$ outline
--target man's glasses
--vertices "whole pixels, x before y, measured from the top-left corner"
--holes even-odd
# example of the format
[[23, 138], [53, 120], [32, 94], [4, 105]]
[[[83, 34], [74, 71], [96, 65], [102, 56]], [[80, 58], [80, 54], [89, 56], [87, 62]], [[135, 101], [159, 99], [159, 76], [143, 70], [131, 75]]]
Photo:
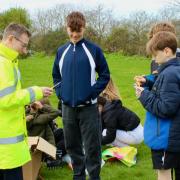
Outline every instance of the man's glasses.
[[28, 44], [23, 42], [23, 41], [18, 38], [15, 36], [14, 37], [15, 39], [20, 42], [23, 48], [27, 48], [28, 46]]

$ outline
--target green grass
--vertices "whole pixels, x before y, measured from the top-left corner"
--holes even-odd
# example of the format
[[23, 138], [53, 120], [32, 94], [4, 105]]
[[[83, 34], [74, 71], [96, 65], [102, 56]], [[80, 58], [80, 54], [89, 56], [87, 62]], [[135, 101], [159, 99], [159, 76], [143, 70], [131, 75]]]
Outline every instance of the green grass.
[[[135, 75], [148, 74], [149, 72], [150, 61], [146, 58], [135, 56], [127, 57], [129, 56], [123, 56], [120, 54], [110, 54], [106, 55], [112, 76], [120, 91], [122, 99], [124, 105], [134, 111], [140, 116], [142, 122], [143, 124], [145, 115], [144, 110], [141, 105], [138, 101], [135, 96], [135, 92], [133, 86], [134, 82], [133, 79]], [[150, 150], [143, 144], [137, 146], [138, 150], [137, 160], [137, 164], [133, 167], [129, 168], [124, 165], [120, 162], [107, 162], [102, 169], [101, 174], [102, 180], [156, 180], [156, 175], [152, 168], [150, 153]], [[22, 83], [23, 87], [26, 87], [34, 85], [47, 86], [52, 86], [52, 78], [51, 76], [52, 72], [52, 68], [54, 57], [47, 57], [35, 56], [29, 58], [25, 60], [20, 60], [20, 67], [22, 78]], [[41, 171], [43, 177], [47, 180], [57, 180], [61, 179], [66, 180], [72, 180], [72, 173], [70, 169], [66, 166], [55, 170], [48, 170], [44, 165]], [[54, 93], [50, 99], [54, 107], [57, 107], [57, 99]], [[61, 127], [62, 123], [59, 118], [58, 123]]]

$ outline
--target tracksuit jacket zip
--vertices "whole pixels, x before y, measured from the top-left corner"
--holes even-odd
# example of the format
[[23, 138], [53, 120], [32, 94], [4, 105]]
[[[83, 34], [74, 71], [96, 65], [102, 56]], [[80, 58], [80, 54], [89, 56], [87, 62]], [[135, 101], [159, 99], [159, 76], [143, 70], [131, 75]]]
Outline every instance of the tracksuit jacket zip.
[[73, 62], [74, 66], [73, 67], [73, 77], [74, 75], [73, 82], [73, 101], [72, 106], [75, 107], [75, 90], [76, 92], [75, 85], [75, 76], [76, 78], [75, 71], [75, 50], [76, 52], [75, 47], [76, 46], [74, 43], [73, 52]]
[[[105, 58], [103, 54], [101, 49], [96, 45], [84, 39], [82, 39], [75, 44], [69, 42], [58, 49], [55, 60], [53, 68], [53, 74], [52, 72], [54, 84], [61, 82], [58, 86], [55, 87], [56, 94], [60, 100], [61, 99], [63, 104], [73, 107], [77, 107], [80, 105], [95, 104], [97, 101], [97, 97], [103, 90], [106, 86], [109, 80], [110, 76], [109, 69]], [[98, 77], [96, 80], [96, 73], [98, 73]]]

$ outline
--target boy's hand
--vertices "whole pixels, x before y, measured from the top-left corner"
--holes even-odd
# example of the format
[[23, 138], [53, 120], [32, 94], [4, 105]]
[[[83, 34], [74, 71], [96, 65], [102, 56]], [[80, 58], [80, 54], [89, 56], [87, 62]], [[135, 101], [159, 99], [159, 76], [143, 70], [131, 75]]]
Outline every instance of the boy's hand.
[[159, 71], [155, 70], [151, 73], [154, 74], [155, 74], [155, 75], [159, 73], [157, 72]]
[[136, 96], [138, 99], [141, 95], [141, 94], [144, 89], [145, 88], [140, 87], [136, 85], [134, 86], [135, 90]]
[[139, 87], [143, 85], [146, 81], [145, 77], [142, 75], [140, 76], [135, 76], [134, 79], [137, 87], [138, 86]]
[[28, 122], [32, 120], [34, 118], [33, 115], [27, 115], [26, 118], [27, 123]]

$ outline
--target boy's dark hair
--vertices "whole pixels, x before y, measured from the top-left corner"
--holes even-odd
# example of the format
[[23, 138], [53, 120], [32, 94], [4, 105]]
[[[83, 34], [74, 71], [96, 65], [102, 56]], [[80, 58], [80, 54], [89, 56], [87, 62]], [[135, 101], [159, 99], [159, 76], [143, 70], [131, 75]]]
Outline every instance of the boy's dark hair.
[[80, 32], [82, 27], [84, 28], [86, 24], [86, 21], [84, 15], [80, 12], [73, 12], [69, 14], [66, 19], [67, 23], [67, 27], [68, 27], [70, 28], [72, 32]]
[[5, 39], [10, 35], [12, 35], [18, 38], [23, 34], [27, 34], [28, 37], [31, 37], [31, 33], [30, 32], [25, 26], [21, 24], [12, 23], [8, 25], [5, 29], [3, 35], [3, 39]]
[[161, 31], [165, 31], [174, 33], [175, 35], [176, 33], [175, 28], [173, 24], [170, 22], [159, 22], [161, 23], [157, 23], [152, 26], [148, 34], [148, 38], [150, 39], [157, 33]]
[[167, 47], [171, 49], [173, 54], [177, 53], [176, 52], [177, 46], [177, 39], [175, 35], [176, 34], [174, 34], [170, 32], [162, 31], [157, 33], [156, 33], [151, 40], [147, 43], [146, 48], [147, 53], [153, 55], [155, 55], [157, 50], [163, 50]]

